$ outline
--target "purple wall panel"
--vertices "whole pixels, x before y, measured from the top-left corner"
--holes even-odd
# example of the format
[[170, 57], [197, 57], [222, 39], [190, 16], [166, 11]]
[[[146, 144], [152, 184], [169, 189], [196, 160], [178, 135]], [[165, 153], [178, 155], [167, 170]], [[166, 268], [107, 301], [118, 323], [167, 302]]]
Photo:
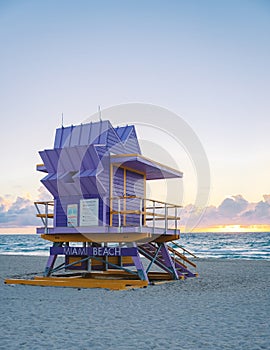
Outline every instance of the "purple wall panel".
[[100, 159], [101, 159], [105, 156], [107, 152], [107, 148], [104, 146], [96, 146], [95, 149], [96, 147], [96, 151]]
[[136, 154], [141, 154], [141, 150], [137, 139], [136, 133], [134, 127], [130, 134], [128, 138], [125, 143], [125, 148], [127, 153]]
[[116, 127], [115, 130], [121, 140], [124, 141], [127, 139], [132, 129], [132, 126], [128, 126], [128, 125], [124, 127]]
[[56, 128], [55, 139], [54, 144], [54, 148], [60, 148], [61, 144], [62, 130], [64, 128], [58, 128], [57, 130]]
[[125, 150], [121, 141], [114, 129], [113, 128], [109, 130], [107, 138], [107, 148], [113, 152], [114, 153], [125, 153]]
[[[120, 197], [124, 195], [124, 170], [121, 168], [114, 168], [113, 177], [113, 197]], [[112, 222], [113, 226], [118, 226], [118, 222], [119, 220], [118, 215], [113, 215]], [[118, 210], [118, 200], [113, 200], [112, 205], [113, 206], [113, 210]], [[121, 205], [121, 210], [125, 209], [124, 208], [123, 204], [123, 200], [122, 199], [120, 203]], [[123, 223], [123, 215], [121, 215], [121, 223]]]
[[58, 175], [54, 174], [49, 174], [46, 176], [41, 181], [45, 187], [49, 190], [54, 197], [58, 195], [57, 181], [56, 176]]
[[[84, 159], [88, 153], [91, 154], [91, 159], [94, 158], [98, 161], [98, 158], [95, 151], [91, 145], [89, 151], [87, 146], [77, 146], [79, 147], [63, 148], [61, 151], [60, 161], [58, 165], [58, 172], [63, 173], [61, 172], [72, 171], [79, 171], [83, 164]], [[93, 163], [91, 168], [95, 168], [95, 164]]]
[[96, 177], [94, 176], [87, 176], [83, 177], [81, 176], [78, 180], [81, 191], [81, 192], [83, 195], [92, 194], [97, 194], [98, 192]]
[[81, 163], [81, 169], [85, 170], [86, 169], [96, 169], [98, 166], [100, 160], [96, 151], [95, 147], [92, 145], [85, 150]]
[[56, 215], [55, 226], [58, 227], [67, 227], [67, 205], [70, 204], [77, 204], [78, 206], [78, 224], [79, 226], [80, 208], [80, 200], [83, 199], [95, 198], [99, 198], [99, 215], [100, 225], [102, 225], [103, 221], [103, 201], [100, 197], [92, 195], [88, 195], [83, 197], [81, 196], [69, 196], [58, 198], [56, 199], [55, 204], [56, 208], [55, 211]]
[[59, 198], [55, 201], [56, 208], [55, 210], [56, 216], [55, 221], [54, 223], [56, 227], [66, 227], [67, 225], [67, 216], [65, 210], [64, 211], [63, 207], [66, 207], [66, 203], [64, 203], [65, 201], [63, 197], [61, 200], [61, 202]]
[[81, 125], [81, 135], [80, 144], [83, 145], [89, 145], [90, 143], [89, 144], [90, 129], [88, 124], [83, 124], [85, 125]]
[[108, 132], [106, 131], [102, 133], [99, 138], [98, 143], [100, 144], [104, 144], [104, 146], [107, 142], [107, 136]]
[[92, 123], [91, 126], [91, 130], [89, 142], [91, 144], [98, 143], [99, 136], [100, 130], [100, 126], [98, 122], [98, 124], [96, 123]]
[[62, 131], [61, 148], [65, 147], [69, 147], [70, 141], [70, 135], [72, 131], [72, 126], [66, 128], [65, 127]]
[[70, 134], [71, 127], [62, 127], [57, 129], [56, 130], [55, 139], [54, 143], [54, 147], [55, 149], [62, 148], [65, 143], [67, 139]]
[[72, 147], [80, 145], [81, 126], [79, 124], [78, 126], [74, 126], [71, 133], [70, 138], [70, 144], [69, 142], [70, 147]]
[[[97, 193], [96, 186], [96, 169], [100, 161], [98, 154], [93, 146], [80, 146], [78, 147], [67, 148], [55, 150], [47, 150], [42, 154], [46, 165], [49, 170], [49, 174], [41, 181], [54, 196], [78, 195], [83, 192], [81, 187], [87, 188], [82, 194]], [[104, 187], [101, 183], [100, 189], [104, 194]], [[79, 172], [81, 165], [86, 171]], [[57, 163], [59, 157], [59, 153], [61, 153], [60, 159], [61, 161]], [[77, 177], [81, 177], [81, 181], [78, 181]], [[102, 164], [99, 170], [100, 172], [102, 169]], [[89, 160], [84, 162], [82, 159]]]
[[134, 126], [126, 126], [124, 127], [119, 127], [115, 128], [116, 132], [123, 143], [125, 148], [125, 152], [123, 153], [129, 153], [133, 154], [133, 153], [137, 154], [141, 154], [141, 152], [140, 147], [138, 142], [136, 133], [135, 128]]
[[72, 148], [66, 148], [62, 149], [61, 154], [60, 161], [61, 159], [61, 164], [60, 171], [62, 167], [68, 171], [79, 171], [81, 162], [83, 157], [83, 155], [86, 149], [84, 148], [78, 147], [74, 147]]
[[[127, 170], [126, 173], [126, 195], [129, 196], [144, 197], [144, 178], [142, 174], [135, 173]], [[139, 210], [140, 208], [140, 199], [137, 198], [127, 199], [126, 208], [128, 210]], [[140, 215], [132, 214], [127, 214], [126, 217], [126, 224], [129, 225], [139, 225], [140, 223]]]
[[[44, 150], [46, 151], [39, 152], [40, 155], [46, 168], [48, 172], [48, 173], [52, 173], [56, 172], [57, 168], [57, 161], [54, 161], [54, 159], [51, 160], [50, 153], [48, 150]], [[53, 151], [54, 153], [54, 150], [50, 150]]]
[[[106, 224], [108, 224], [109, 226], [110, 220], [110, 210], [109, 206], [110, 186], [110, 158], [107, 153], [104, 152], [104, 147], [99, 154], [100, 157], [103, 153], [103, 159], [102, 157], [101, 162], [103, 169], [103, 171], [98, 173], [97, 177], [98, 183], [102, 184], [103, 189], [104, 187], [104, 192], [103, 196], [104, 200], [107, 204], [105, 209], [106, 217]], [[101, 186], [98, 186], [99, 192], [102, 196], [102, 192], [100, 188]]]
[[57, 196], [58, 191], [56, 190], [52, 184], [48, 182], [44, 183], [42, 179], [41, 181], [46, 188], [52, 195], [53, 197]]
[[67, 182], [66, 182], [67, 180], [62, 181], [62, 179], [59, 180], [57, 184], [58, 192], [58, 196], [68, 196], [79, 195], [81, 192], [80, 188], [75, 184], [77, 183]]
[[116, 169], [116, 171], [114, 167], [113, 180], [113, 196], [123, 196], [124, 194], [124, 170], [121, 168]]

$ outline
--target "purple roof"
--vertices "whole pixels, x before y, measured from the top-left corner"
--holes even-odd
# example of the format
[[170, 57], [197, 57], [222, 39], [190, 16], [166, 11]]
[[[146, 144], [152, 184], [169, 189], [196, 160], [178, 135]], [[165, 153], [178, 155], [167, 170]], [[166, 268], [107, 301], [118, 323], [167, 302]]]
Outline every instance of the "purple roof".
[[146, 180], [153, 180], [171, 178], [182, 178], [184, 174], [180, 171], [154, 161], [141, 155], [135, 154], [124, 154], [118, 155], [111, 156], [111, 164], [120, 164], [144, 173], [146, 174]]
[[109, 121], [100, 121], [92, 123], [84, 124], [75, 126], [63, 127], [57, 129], [56, 132], [54, 145], [54, 149], [70, 148], [78, 146], [99, 145], [105, 145], [109, 149], [118, 147], [120, 153], [125, 153], [125, 151], [129, 153], [136, 153], [141, 154], [141, 152], [134, 126], [118, 127], [114, 128]]

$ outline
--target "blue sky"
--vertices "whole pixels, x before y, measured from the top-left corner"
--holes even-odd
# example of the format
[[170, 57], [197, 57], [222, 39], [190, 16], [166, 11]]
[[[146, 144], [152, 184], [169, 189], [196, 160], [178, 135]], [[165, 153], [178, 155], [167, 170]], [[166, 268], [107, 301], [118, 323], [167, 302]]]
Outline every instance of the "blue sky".
[[1, 163], [0, 196], [12, 202], [17, 196], [32, 199], [38, 196], [40, 174], [35, 172], [35, 164], [40, 161], [37, 151], [52, 146], [55, 128], [61, 124], [61, 113], [64, 113], [65, 124], [80, 123], [97, 110], [97, 104], [105, 108], [115, 105], [132, 102], [148, 103], [164, 107], [183, 117], [199, 137], [208, 156], [211, 172], [211, 195], [209, 204], [217, 206], [228, 196], [242, 195], [249, 203], [262, 201], [263, 195], [270, 193], [270, 143], [269, 139], [270, 121], [270, 39], [270, 2], [261, 0], [253, 1], [209, 1], [52, 1], [0, 0], [0, 65]]

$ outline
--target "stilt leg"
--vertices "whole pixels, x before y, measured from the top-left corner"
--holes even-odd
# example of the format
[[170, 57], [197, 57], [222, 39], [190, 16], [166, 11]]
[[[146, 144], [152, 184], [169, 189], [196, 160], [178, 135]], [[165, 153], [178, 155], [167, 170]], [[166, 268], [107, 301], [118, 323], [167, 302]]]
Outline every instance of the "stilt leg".
[[142, 281], [143, 280], [149, 281], [148, 278], [147, 274], [145, 270], [140, 257], [138, 252], [137, 251], [137, 256], [133, 256], [133, 258], [132, 256], [134, 264], [137, 269], [138, 273], [138, 275]]
[[[52, 270], [57, 257], [57, 255], [50, 255], [48, 259], [44, 274], [45, 278], [46, 277], [50, 276]], [[61, 242], [54, 242], [53, 247], [61, 247], [63, 243]]]
[[164, 260], [165, 265], [169, 268], [174, 278], [178, 280], [179, 279], [179, 275], [177, 271], [170, 255], [167, 247], [166, 244], [162, 243], [161, 242], [161, 247], [160, 251]]

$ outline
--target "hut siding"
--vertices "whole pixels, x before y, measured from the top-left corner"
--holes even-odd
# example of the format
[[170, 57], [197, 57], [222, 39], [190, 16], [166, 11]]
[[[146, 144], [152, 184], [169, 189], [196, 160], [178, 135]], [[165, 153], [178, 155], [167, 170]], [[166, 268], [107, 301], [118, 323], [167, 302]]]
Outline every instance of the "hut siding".
[[[133, 196], [140, 197], [144, 198], [144, 175], [127, 170], [126, 173], [126, 195], [129, 196]], [[132, 214], [127, 214], [126, 217], [126, 225], [136, 226], [140, 224], [140, 215]], [[131, 198], [133, 199], [127, 199], [126, 208], [128, 210], [139, 210], [140, 206], [140, 199], [136, 198]]]
[[[113, 180], [113, 192], [110, 194], [110, 153], [120, 154], [131, 153], [141, 153], [136, 134], [135, 128], [130, 126], [122, 127], [114, 129], [109, 121], [103, 121], [99, 123], [91, 123], [83, 125], [66, 127], [62, 127], [56, 130], [54, 149], [40, 152], [41, 157], [48, 171], [48, 175], [42, 180], [43, 185], [51, 192], [55, 199], [54, 218], [54, 226], [59, 227], [67, 227], [67, 204], [78, 204], [78, 225], [80, 216], [80, 200], [90, 198], [99, 198], [99, 216], [100, 224], [109, 224], [110, 218], [109, 196], [123, 196], [124, 194], [136, 196], [144, 196], [144, 186], [143, 175], [130, 171], [126, 170], [126, 185], [124, 185], [124, 169], [119, 169], [116, 173]], [[126, 203], [126, 209], [133, 210], [139, 210], [139, 201], [134, 199]], [[139, 224], [139, 215], [126, 215], [126, 224]], [[118, 216], [114, 214], [113, 224], [118, 226]], [[118, 204], [115, 200], [113, 209], [118, 210]], [[121, 200], [121, 211], [125, 208]], [[59, 157], [61, 153], [61, 163], [59, 168]], [[107, 218], [102, 218], [104, 212]], [[94, 174], [95, 169], [97, 169], [96, 177]], [[121, 223], [124, 223], [122, 215]], [[97, 165], [101, 162], [100, 167]]]
[[78, 206], [78, 225], [79, 227], [80, 219], [80, 200], [83, 199], [98, 198], [99, 200], [99, 222], [101, 226], [103, 223], [103, 202], [102, 198], [97, 196], [86, 195], [82, 198], [81, 196], [70, 196], [58, 198], [55, 199], [55, 219], [54, 226], [57, 227], [67, 227], [67, 206], [70, 204], [77, 204]]
[[[115, 197], [120, 197], [124, 195], [124, 169], [122, 168], [117, 168], [113, 173], [113, 191], [112, 196]], [[114, 226], [118, 226], [119, 222], [118, 223], [119, 220], [118, 215], [113, 215], [112, 220], [112, 225]], [[114, 210], [118, 210], [118, 201], [113, 199], [112, 204], [112, 209]], [[123, 201], [121, 201], [121, 210], [125, 209], [124, 208], [123, 205]], [[123, 224], [123, 215], [121, 215], [121, 224]]]

